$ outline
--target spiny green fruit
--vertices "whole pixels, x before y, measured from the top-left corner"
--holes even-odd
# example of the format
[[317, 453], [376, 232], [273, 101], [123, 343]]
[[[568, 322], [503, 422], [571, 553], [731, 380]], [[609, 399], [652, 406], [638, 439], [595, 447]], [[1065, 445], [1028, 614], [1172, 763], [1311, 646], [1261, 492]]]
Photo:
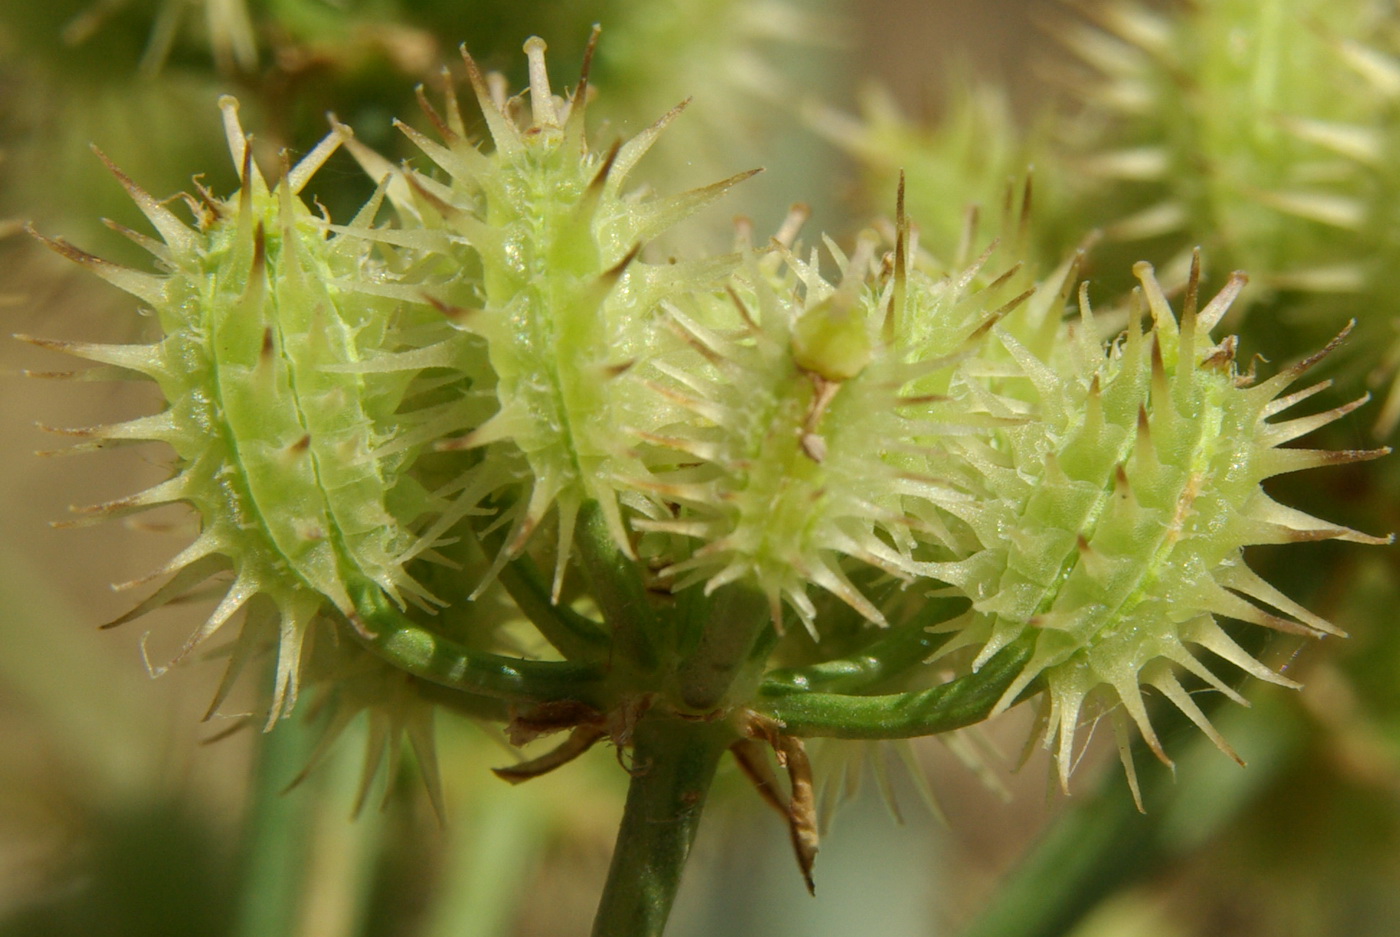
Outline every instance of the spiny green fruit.
[[774, 247], [750, 257], [725, 296], [704, 294], [666, 310], [670, 326], [681, 340], [674, 352], [653, 362], [657, 396], [678, 405], [675, 422], [641, 438], [683, 454], [684, 459], [654, 460], [655, 477], [635, 482], [673, 504], [673, 517], [636, 521], [638, 529], [694, 539], [694, 551], [678, 553], [661, 572], [679, 588], [703, 581], [710, 591], [732, 581], [749, 582], [767, 595], [776, 624], [785, 601], [816, 634], [816, 609], [806, 590], [811, 583], [831, 592], [874, 624], [885, 625], [886, 617], [849, 579], [853, 562], [910, 582], [924, 569], [915, 555], [949, 548], [946, 517], [970, 495], [953, 486], [948, 438], [983, 433], [1009, 407], [988, 400], [983, 386], [957, 382], [955, 364], [983, 348], [993, 322], [1037, 291], [1006, 301], [1005, 290], [1013, 277], [988, 277], [978, 284], [981, 263], [953, 277], [936, 278], [908, 268], [908, 227], [901, 214], [894, 252], [876, 263], [873, 238], [865, 237], [849, 258], [828, 242], [842, 274], [835, 284], [821, 276], [815, 255], [803, 262], [785, 245], [795, 228], [791, 223]]
[[[812, 268], [787, 254], [787, 278], [753, 257], [726, 296], [698, 296], [684, 308], [668, 307], [667, 318], [681, 340], [675, 352], [651, 363], [657, 403], [676, 405], [678, 421], [655, 432], [637, 431], [644, 441], [684, 454], [680, 464], [658, 464], [656, 475], [633, 482], [677, 506], [678, 518], [637, 520], [638, 529], [698, 539], [694, 552], [670, 562], [661, 572], [680, 589], [702, 580], [710, 591], [736, 579], [753, 583], [767, 596], [775, 624], [781, 625], [781, 603], [788, 602], [810, 629], [816, 612], [806, 590], [811, 582], [837, 595], [871, 621], [884, 623], [884, 616], [853, 586], [841, 568], [840, 557], [849, 555], [906, 578], [910, 575], [908, 522], [900, 502], [904, 490], [916, 495], [929, 486], [885, 463], [883, 453], [910, 435], [910, 422], [900, 413], [900, 389], [914, 374], [874, 344], [880, 327], [880, 294], [870, 274], [872, 244], [867, 241], [845, 264], [840, 285], [833, 287]], [[806, 276], [806, 298], [798, 298], [798, 276]]]
[[[1394, 119], [1400, 94], [1400, 66], [1390, 8], [1361, 0], [1217, 0], [1167, 12], [1136, 3], [1086, 6], [1087, 21], [1065, 27], [1060, 34], [1081, 65], [1078, 74], [1067, 69], [1076, 115], [1058, 123], [1067, 129], [1064, 142], [1087, 185], [1080, 200], [1087, 222], [1101, 224], [1116, 239], [1161, 238], [1184, 272], [1186, 255], [1197, 244], [1226, 264], [1248, 270], [1259, 286], [1257, 302], [1282, 292], [1307, 300], [1299, 315], [1282, 320], [1310, 342], [1335, 331], [1361, 307], [1360, 338], [1368, 344], [1391, 337], [1395, 309], [1388, 283], [1399, 245], [1393, 208], [1400, 183], [1393, 169], [1397, 144]], [[1376, 299], [1359, 306], [1357, 294]]]
[[492, 448], [485, 459], [472, 459], [459, 484], [467, 501], [521, 485], [513, 531], [500, 558], [519, 553], [552, 506], [556, 508], [559, 546], [555, 591], [560, 587], [577, 514], [585, 500], [598, 501], [619, 549], [632, 553], [618, 494], [620, 475], [641, 471], [616, 429], [647, 422], [647, 394], [625, 374], [652, 352], [655, 307], [666, 297], [713, 285], [734, 261], [651, 264], [638, 257], [651, 240], [752, 173], [666, 199], [623, 193], [625, 178], [681, 109], [677, 107], [640, 135], [599, 152], [590, 147], [584, 127], [588, 92], [588, 57], [578, 86], [565, 101], [554, 96], [547, 77], [544, 41], [534, 37], [524, 45], [530, 68], [530, 119], [516, 118], [519, 101], [505, 99], [501, 84], [489, 82], [464, 50], [467, 71], [495, 149], [485, 154], [468, 139], [455, 97], [449, 92], [446, 118], [422, 102], [443, 143], [401, 124], [403, 130], [446, 176], [442, 182], [410, 169], [397, 174], [384, 160], [357, 146], [354, 151], [371, 175], [391, 178], [388, 190], [405, 219], [405, 230], [384, 231], [378, 236], [412, 253], [420, 287], [461, 331], [461, 343], [485, 342], [498, 409], [483, 422], [440, 427], [443, 435], [466, 431], [443, 445], [448, 449]]
[[1332, 539], [1379, 544], [1389, 541], [1328, 524], [1271, 500], [1259, 483], [1278, 474], [1381, 456], [1387, 450], [1341, 451], [1283, 448], [1282, 444], [1340, 418], [1363, 401], [1278, 423], [1270, 419], [1327, 386], [1326, 382], [1283, 396], [1279, 395], [1332, 347], [1259, 383], [1237, 369], [1235, 337], [1216, 342], [1209, 336], [1245, 284], [1238, 274], [1204, 308], [1196, 309], [1198, 267], [1194, 267], [1179, 323], [1148, 264], [1135, 267], [1151, 322], [1145, 332], [1136, 310], [1124, 335], [1104, 349], [1081, 290], [1081, 321], [1068, 324], [1051, 354], [1039, 358], [1001, 326], [993, 331], [1017, 367], [985, 379], [994, 386], [1017, 384], [1034, 404], [1034, 418], [1000, 427], [990, 439], [970, 438], [963, 447], [972, 501], [949, 505], [983, 545], [961, 561], [928, 563], [928, 573], [958, 587], [972, 599], [971, 621], [959, 621], [952, 645], [979, 647], [974, 669], [1012, 641], [1033, 635], [1034, 656], [997, 706], [1003, 710], [1037, 679], [1045, 683], [1044, 742], [1055, 751], [1062, 781], [1072, 768], [1078, 729], [1088, 719], [1113, 712], [1129, 777], [1137, 787], [1126, 752], [1124, 711], [1160, 758], [1166, 759], [1148, 718], [1142, 691], [1149, 685], [1168, 698], [1228, 753], [1233, 754], [1180, 682], [1182, 670], [1238, 701], [1241, 697], [1194, 655], [1193, 644], [1264, 680], [1292, 685], [1243, 651], [1216, 620], [1226, 618], [1305, 635], [1337, 632], [1249, 570], [1241, 554], [1246, 545]]
[[[173, 579], [122, 621], [179, 595], [229, 565], [234, 579], [212, 615], [185, 643], [179, 658], [197, 647], [258, 595], [275, 605], [279, 661], [270, 719], [295, 703], [303, 637], [312, 618], [327, 604], [348, 614], [355, 586], [368, 582], [396, 602], [431, 600], [403, 568], [407, 560], [426, 547], [409, 525], [433, 506], [428, 495], [404, 475], [414, 451], [388, 445], [415, 417], [395, 415], [421, 359], [379, 357], [412, 337], [412, 317], [399, 301], [382, 295], [373, 244], [351, 233], [370, 224], [383, 193], [367, 205], [348, 232], [331, 237], [326, 220], [313, 215], [297, 194], [342, 141], [342, 131], [332, 133], [269, 189], [255, 163], [232, 98], [221, 100], [229, 146], [242, 188], [225, 200], [202, 188], [189, 202], [198, 222], [192, 227], [112, 166], [114, 172], [161, 238], [126, 232], [154, 256], [163, 273], [147, 273], [106, 262], [56, 239], [46, 243], [139, 299], [152, 310], [164, 336], [150, 345], [99, 345], [71, 342], [37, 342], [158, 383], [168, 403], [163, 412], [123, 423], [66, 432], [89, 439], [93, 448], [116, 442], [162, 441], [178, 455], [173, 478], [143, 492], [82, 510], [93, 516], [120, 515], [179, 500], [192, 504], [199, 514], [201, 531], [191, 544], [143, 582], [173, 574]], [[259, 637], [245, 639], [244, 654]]]

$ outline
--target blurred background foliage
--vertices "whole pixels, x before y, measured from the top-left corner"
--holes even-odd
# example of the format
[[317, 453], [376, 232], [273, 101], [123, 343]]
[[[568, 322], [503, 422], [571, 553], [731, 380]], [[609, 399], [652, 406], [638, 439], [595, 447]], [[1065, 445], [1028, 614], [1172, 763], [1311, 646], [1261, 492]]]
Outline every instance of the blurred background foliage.
[[[813, 229], [846, 241], [868, 217], [891, 215], [896, 173], [908, 172], [910, 211], [931, 251], [955, 254], [973, 202], [993, 230], [1008, 186], [1034, 158], [1036, 221], [1023, 248], [1044, 271], [1113, 220], [1075, 161], [1113, 133], [1052, 102], [1056, 36], [1073, 13], [1053, 0], [806, 2], [799, 0], [54, 0], [0, 3], [0, 305], [8, 331], [101, 341], [134, 341], [143, 327], [124, 300], [18, 234], [23, 220], [104, 256], [138, 262], [135, 248], [97, 222], [103, 216], [137, 228], [136, 210], [87, 147], [94, 143], [159, 198], [187, 189], [191, 174], [223, 193], [234, 180], [213, 101], [235, 93], [268, 168], [281, 148], [309, 150], [334, 112], [367, 144], [398, 159], [412, 156], [389, 120], [421, 121], [412, 88], [421, 81], [435, 97], [444, 63], [460, 71], [457, 44], [522, 87], [524, 37], [545, 36], [556, 83], [570, 86], [592, 23], [605, 27], [595, 70], [597, 138], [633, 133], [685, 98], [694, 100], [649, 160], [648, 178], [664, 189], [699, 184], [760, 164], [769, 171], [694, 224], [678, 251], [724, 244], [736, 211], [772, 231], [792, 201], [813, 202]], [[358, 726], [290, 793], [316, 731], [314, 706], [266, 738], [202, 716], [220, 671], [216, 661], [179, 668], [153, 683], [140, 665], [147, 640], [138, 630], [96, 631], [130, 603], [104, 586], [143, 575], [171, 552], [156, 522], [143, 534], [115, 525], [53, 531], [46, 523], [72, 501], [113, 498], [164, 477], [158, 455], [126, 448], [95, 459], [29, 458], [56, 445], [33, 425], [97, 424], [154, 408], [143, 387], [19, 381], [19, 369], [68, 368], [60, 359], [10, 341], [0, 343], [0, 411], [7, 454], [0, 467], [0, 935], [19, 937], [227, 935], [583, 935], [603, 879], [626, 776], [602, 747], [568, 769], [512, 789], [485, 770], [514, 758], [500, 738], [448, 713], [437, 721], [448, 821], [439, 825], [408, 764], [390, 770], [353, 821], [366, 727]], [[864, 779], [826, 835], [812, 900], [792, 865], [784, 829], [732, 772], [721, 780], [669, 933], [676, 935], [1154, 935], [1393, 935], [1400, 926], [1400, 585], [1394, 552], [1318, 544], [1256, 559], [1293, 596], [1352, 633], [1348, 640], [1267, 649], [1307, 691], [1250, 686], [1254, 709], [1220, 714], [1221, 729], [1251, 763], [1243, 772], [1190, 732], [1168, 741], [1179, 769], [1145, 774], [1148, 814], [1136, 814], [1120, 774], [1091, 745], [1068, 799], [1046, 789], [1041, 754], [1013, 773], [1026, 719], [1016, 712], [973, 738], [915, 746], [943, 816], [921, 809], [919, 785], [892, 771], [896, 823], [868, 764], [828, 780]], [[1280, 499], [1371, 532], [1400, 528], [1394, 459], [1333, 472]], [[1094, 295], [1108, 304], [1139, 255], [1166, 266], [1180, 245], [1150, 238], [1128, 243], [1109, 232], [1088, 255]], [[342, 218], [370, 191], [359, 170], [339, 155], [314, 194]], [[1251, 311], [1243, 347], [1283, 358], [1304, 354], [1265, 314], [1303, 314], [1284, 304]], [[1366, 347], [1334, 367], [1336, 404], [1365, 386]], [[145, 621], [156, 660], [192, 611], [174, 608]], [[1369, 419], [1348, 421], [1329, 445], [1364, 447]], [[1351, 315], [1392, 323], [1374, 288]], [[962, 764], [970, 750], [990, 782]]]

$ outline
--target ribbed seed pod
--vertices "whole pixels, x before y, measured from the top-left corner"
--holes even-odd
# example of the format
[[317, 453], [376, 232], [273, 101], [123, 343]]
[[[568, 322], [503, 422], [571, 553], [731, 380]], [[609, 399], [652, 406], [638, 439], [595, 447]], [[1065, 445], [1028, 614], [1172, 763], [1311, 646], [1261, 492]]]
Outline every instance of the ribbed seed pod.
[[[380, 453], [406, 422], [394, 415], [421, 361], [377, 357], [399, 345], [400, 303], [380, 295], [372, 244], [349, 233], [330, 237], [327, 222], [313, 215], [297, 194], [342, 141], [341, 130], [328, 136], [270, 190], [254, 163], [232, 99], [220, 101], [232, 157], [242, 184], [235, 196], [221, 200], [202, 188], [190, 203], [199, 222], [191, 227], [114, 167], [115, 174], [160, 235], [160, 240], [127, 232], [153, 254], [164, 273], [149, 274], [103, 261], [58, 240], [46, 243], [151, 307], [165, 336], [152, 345], [98, 345], [70, 342], [36, 342], [156, 381], [167, 399], [165, 411], [128, 422], [65, 432], [92, 440], [92, 448], [119, 442], [162, 441], [178, 455], [173, 478], [141, 493], [82, 510], [96, 517], [120, 515], [175, 501], [189, 502], [198, 512], [201, 531], [191, 544], [141, 583], [174, 574], [168, 583], [120, 621], [126, 621], [183, 593], [229, 565], [234, 581], [209, 619], [187, 640], [177, 659], [199, 646], [256, 596], [269, 598], [277, 610], [278, 664], [270, 720], [289, 710], [296, 698], [302, 641], [309, 621], [327, 604], [349, 613], [353, 586], [369, 582], [398, 602], [422, 593], [402, 566], [422, 545], [407, 525], [429, 508], [429, 499], [403, 474], [412, 452]], [[368, 226], [379, 204], [376, 196], [351, 228]], [[249, 636], [235, 658], [235, 669], [257, 638]]]
[[1171, 15], [1131, 3], [1091, 8], [1096, 22], [1064, 29], [1061, 36], [1090, 73], [1070, 80], [1102, 130], [1071, 142], [1077, 149], [1090, 148], [1086, 167], [1092, 175], [1137, 185], [1141, 208], [1135, 217], [1119, 220], [1111, 230], [1124, 238], [1180, 233], [1191, 239], [1214, 231], [1211, 249], [1255, 272], [1264, 287], [1314, 285], [1326, 291], [1348, 284], [1359, 273], [1325, 272], [1323, 264], [1342, 260], [1326, 248], [1338, 229], [1352, 232], [1365, 221], [1364, 184], [1357, 160], [1368, 163], [1381, 154], [1377, 128], [1347, 127], [1344, 121], [1376, 121], [1379, 102], [1340, 93], [1336, 83], [1358, 85], [1334, 41], [1365, 29], [1368, 3], [1313, 0], [1223, 0]]
[[[1281, 301], [1287, 305], [1272, 314], [1267, 355], [1323, 342], [1353, 316], [1358, 317], [1357, 373], [1373, 369], [1389, 348], [1378, 379], [1394, 372], [1400, 353], [1394, 334], [1400, 314], [1389, 279], [1400, 255], [1394, 206], [1400, 196], [1400, 134], [1396, 118], [1400, 95], [1400, 45], [1392, 5], [1368, 0], [1218, 0], [1163, 12], [1139, 3], [1084, 4], [1087, 20], [1059, 31], [1081, 67], [1065, 70], [1079, 114], [1060, 121], [1080, 186], [1080, 222], [1102, 225], [1111, 240], [1136, 243], [1135, 256], [1152, 249], [1176, 282], [1191, 248], [1200, 244], [1217, 262], [1247, 270], [1259, 287], [1250, 302]], [[1380, 435], [1388, 435], [1400, 420], [1399, 383], [1378, 417]]]
[[642, 438], [684, 455], [639, 484], [671, 504], [674, 518], [637, 521], [642, 530], [675, 534], [698, 541], [692, 553], [676, 557], [662, 572], [680, 588], [703, 581], [708, 591], [732, 581], [748, 581], [767, 594], [776, 623], [785, 601], [814, 634], [817, 622], [807, 586], [814, 583], [840, 598], [872, 623], [885, 625], [885, 615], [854, 586], [848, 574], [854, 561], [910, 582], [925, 569], [916, 557], [932, 550], [945, 557], [951, 551], [946, 522], [951, 504], [965, 507], [970, 495], [955, 485], [959, 470], [947, 451], [949, 437], [980, 434], [1012, 412], [980, 387], [958, 379], [958, 364], [979, 352], [996, 320], [1035, 291], [1004, 301], [1008, 278], [980, 278], [981, 263], [953, 278], [936, 279], [909, 269], [907, 228], [901, 217], [894, 253], [873, 264], [874, 239], [864, 238], [849, 258], [828, 242], [842, 274], [834, 285], [822, 277], [815, 258], [800, 260], [784, 246], [795, 227], [790, 223], [774, 249], [752, 255], [726, 296], [697, 296], [684, 308], [668, 307], [669, 322], [683, 347], [654, 363], [656, 393], [679, 407], [676, 422]]
[[1216, 621], [1222, 617], [1305, 635], [1337, 632], [1249, 570], [1241, 557], [1244, 545], [1331, 539], [1373, 543], [1388, 541], [1343, 529], [1278, 504], [1260, 489], [1260, 482], [1281, 473], [1372, 458], [1387, 450], [1329, 452], [1280, 446], [1347, 414], [1362, 401], [1317, 414], [1274, 423], [1272, 418], [1327, 385], [1281, 396], [1322, 354], [1257, 383], [1237, 370], [1233, 336], [1215, 344], [1209, 336], [1245, 283], [1239, 274], [1201, 310], [1195, 309], [1198, 266], [1194, 268], [1179, 324], [1148, 265], [1135, 267], [1150, 320], [1145, 332], [1137, 315], [1107, 354], [1092, 333], [1087, 300], [1081, 291], [1082, 325], [1066, 334], [1049, 360], [1040, 359], [1004, 330], [997, 336], [1019, 366], [1020, 376], [994, 380], [1031, 386], [1039, 419], [1001, 428], [991, 446], [966, 449], [967, 460], [982, 473], [982, 494], [962, 519], [980, 538], [983, 549], [958, 562], [930, 565], [932, 572], [970, 595], [976, 615], [952, 645], [981, 647], [974, 668], [1017, 638], [1034, 634], [1034, 657], [998, 704], [1004, 709], [1037, 678], [1045, 679], [1044, 742], [1055, 751], [1062, 782], [1071, 771], [1078, 728], [1086, 721], [1111, 710], [1120, 731], [1120, 749], [1136, 790], [1121, 713], [1125, 712], [1158, 755], [1166, 760], [1148, 718], [1142, 690], [1153, 686], [1233, 756], [1181, 683], [1182, 671], [1239, 701], [1239, 695], [1195, 657], [1193, 644], [1264, 680], [1292, 685], [1245, 652]]
[[[616, 492], [618, 474], [636, 467], [615, 427], [646, 417], [635, 411], [640, 387], [622, 376], [650, 353], [655, 306], [667, 295], [712, 284], [733, 263], [651, 265], [637, 258], [644, 245], [684, 217], [721, 195], [749, 173], [670, 198], [629, 197], [620, 190], [629, 172], [681, 109], [677, 108], [635, 138], [601, 153], [591, 150], [586, 139], [587, 60], [581, 82], [567, 101], [553, 96], [546, 71], [544, 42], [534, 37], [524, 45], [530, 68], [530, 120], [515, 117], [516, 105], [465, 56], [467, 70], [495, 148], [484, 154], [467, 137], [457, 103], [450, 94], [445, 118], [422, 100], [443, 143], [403, 126], [404, 133], [448, 176], [443, 182], [409, 170], [391, 179], [388, 190], [401, 212], [414, 220], [407, 231], [385, 231], [380, 236], [417, 252], [425, 290], [468, 341], [485, 340], [498, 410], [482, 423], [440, 427], [443, 434], [469, 430], [442, 445], [449, 449], [496, 447], [459, 482], [467, 500], [479, 499], [506, 486], [524, 485], [513, 530], [501, 559], [520, 551], [553, 505], [557, 510], [559, 549], [555, 589], [560, 588], [576, 516], [584, 500], [597, 500], [620, 549], [631, 551]], [[384, 160], [358, 147], [354, 151], [368, 172], [380, 178], [394, 171]], [[524, 469], [511, 476], [501, 470], [512, 451], [523, 456]]]

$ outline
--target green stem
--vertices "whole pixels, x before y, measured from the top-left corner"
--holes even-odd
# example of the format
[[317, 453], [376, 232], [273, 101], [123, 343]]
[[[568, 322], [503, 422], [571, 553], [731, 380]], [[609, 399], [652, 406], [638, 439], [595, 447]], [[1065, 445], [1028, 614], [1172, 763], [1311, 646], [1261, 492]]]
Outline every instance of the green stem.
[[[521, 611], [551, 645], [569, 660], [602, 660], [607, 658], [611, 643], [607, 634], [598, 623], [568, 607], [554, 604], [549, 584], [528, 556], [520, 556], [508, 562], [500, 569], [497, 578]], [[461, 535], [476, 559], [481, 560], [504, 549], [504, 535], [482, 538], [467, 528]]]
[[859, 696], [835, 693], [795, 692], [787, 685], [780, 687], [781, 695], [773, 696], [764, 693], [756, 708], [780, 722], [788, 734], [806, 737], [829, 737], [859, 739], [886, 739], [915, 737], [950, 731], [985, 720], [1031, 657], [1033, 643], [1021, 641], [1004, 648], [976, 672], [926, 691], [870, 696]]
[[765, 675], [762, 690], [763, 695], [774, 697], [801, 692], [854, 693], [867, 692], [897, 679], [922, 664], [953, 636], [953, 632], [930, 632], [917, 622], [894, 629], [873, 641], [856, 654], [807, 666], [774, 670]]
[[396, 667], [434, 683], [471, 694], [522, 703], [536, 703], [568, 699], [595, 703], [603, 677], [602, 668], [596, 664], [522, 659], [473, 650], [412, 623], [373, 583], [358, 583], [351, 589], [357, 615], [352, 621], [353, 630], [365, 646]]
[[593, 596], [612, 635], [616, 663], [619, 657], [641, 671], [655, 671], [660, 658], [656, 648], [656, 638], [663, 633], [637, 562], [620, 551], [607, 528], [603, 513], [596, 501], [588, 501], [580, 510], [575, 538], [583, 568]]
[[698, 825], [718, 760], [736, 738], [731, 727], [722, 723], [689, 722], [672, 718], [656, 717], [639, 722], [634, 735], [634, 769], [617, 843], [592, 933], [594, 937], [658, 937], [663, 933]]
[[762, 594], [751, 588], [732, 584], [723, 588], [714, 596], [707, 622], [693, 648], [678, 667], [677, 678], [681, 698], [685, 705], [700, 713], [708, 712], [720, 706], [741, 670], [755, 663], [752, 659], [756, 643], [764, 633], [771, 630], [767, 602]]
[[235, 928], [230, 932], [237, 937], [293, 937], [300, 912], [312, 838], [312, 824], [306, 821], [306, 812], [315, 802], [314, 786], [320, 786], [323, 776], [316, 774], [290, 792], [284, 788], [305, 767], [316, 742], [316, 728], [303, 719], [281, 720], [276, 729], [265, 736], [259, 748], [244, 844], [244, 874]]
[[555, 605], [551, 598], [549, 589], [537, 570], [526, 556], [507, 563], [497, 577], [519, 608], [530, 620], [545, 639], [569, 660], [598, 660], [606, 658], [611, 643], [609, 637], [597, 623], [567, 607]]

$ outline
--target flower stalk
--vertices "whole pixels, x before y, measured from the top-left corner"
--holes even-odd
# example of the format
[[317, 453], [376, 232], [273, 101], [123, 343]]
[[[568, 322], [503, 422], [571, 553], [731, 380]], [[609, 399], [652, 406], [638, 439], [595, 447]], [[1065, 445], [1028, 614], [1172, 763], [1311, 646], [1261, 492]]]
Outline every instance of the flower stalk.
[[636, 728], [629, 768], [631, 779], [616, 847], [592, 932], [595, 937], [658, 937], [664, 930], [699, 823], [716, 767], [728, 748], [738, 739], [731, 727], [723, 723], [704, 723], [659, 716], [642, 720]]

